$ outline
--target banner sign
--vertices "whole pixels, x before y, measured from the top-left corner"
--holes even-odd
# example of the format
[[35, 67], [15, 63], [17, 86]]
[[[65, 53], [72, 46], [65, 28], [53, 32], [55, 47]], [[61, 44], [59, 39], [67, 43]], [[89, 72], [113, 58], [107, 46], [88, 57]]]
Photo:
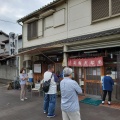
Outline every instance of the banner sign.
[[10, 32], [9, 35], [9, 55], [12, 56], [16, 54], [18, 54], [18, 35], [12, 32]]
[[103, 57], [96, 57], [98, 58], [93, 58], [79, 59], [68, 59], [68, 66], [81, 67], [92, 67], [99, 66], [103, 66]]

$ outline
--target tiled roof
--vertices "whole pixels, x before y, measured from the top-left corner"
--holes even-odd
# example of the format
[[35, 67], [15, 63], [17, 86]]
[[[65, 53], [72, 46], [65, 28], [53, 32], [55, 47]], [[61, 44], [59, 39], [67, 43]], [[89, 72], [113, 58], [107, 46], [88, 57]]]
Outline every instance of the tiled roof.
[[51, 2], [48, 4], [44, 6], [37, 10], [36, 10], [29, 14], [18, 20], [17, 22], [22, 22], [23, 20], [28, 18], [32, 16], [33, 15], [34, 15], [43, 10], [56, 3], [60, 1], [65, 1], [63, 0], [53, 0], [55, 1]]
[[49, 43], [36, 46], [25, 48], [23, 48], [19, 50], [20, 52], [23, 51], [29, 50], [35, 48], [39, 48], [51, 46], [55, 45], [60, 44], [70, 43], [80, 41], [92, 39], [102, 37], [113, 35], [120, 34], [120, 28], [115, 28], [117, 29], [113, 29], [100, 32], [96, 33], [89, 34], [75, 37], [68, 38], [66, 39], [53, 42]]
[[1, 33], [8, 37], [8, 34], [7, 34], [1, 30], [0, 29], [0, 33]]

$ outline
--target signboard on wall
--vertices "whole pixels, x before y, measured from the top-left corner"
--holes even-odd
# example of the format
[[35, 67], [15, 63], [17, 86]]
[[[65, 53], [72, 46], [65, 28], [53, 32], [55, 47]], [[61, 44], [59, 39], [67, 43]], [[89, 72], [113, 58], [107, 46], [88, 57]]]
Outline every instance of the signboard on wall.
[[103, 66], [103, 57], [95, 57], [97, 58], [92, 58], [78, 59], [68, 59], [68, 66], [79, 67], [92, 67], [99, 66]]
[[41, 64], [34, 64], [34, 73], [41, 73]]
[[18, 35], [12, 32], [10, 32], [9, 35], [9, 55], [12, 56], [18, 53]]

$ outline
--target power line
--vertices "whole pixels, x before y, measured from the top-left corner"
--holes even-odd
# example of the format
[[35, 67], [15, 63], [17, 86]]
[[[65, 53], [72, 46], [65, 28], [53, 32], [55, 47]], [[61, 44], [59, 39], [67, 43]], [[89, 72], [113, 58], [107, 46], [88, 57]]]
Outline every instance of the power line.
[[10, 21], [8, 21], [0, 19], [0, 21], [4, 22], [8, 22], [13, 24], [17, 24], [17, 23]]

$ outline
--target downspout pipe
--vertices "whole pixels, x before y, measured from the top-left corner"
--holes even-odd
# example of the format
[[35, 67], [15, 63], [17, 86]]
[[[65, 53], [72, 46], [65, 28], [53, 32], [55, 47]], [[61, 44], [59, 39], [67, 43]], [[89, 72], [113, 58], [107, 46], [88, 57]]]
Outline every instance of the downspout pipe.
[[24, 26], [21, 24], [19, 24], [21, 23], [17, 21], [17, 22], [20, 26]]

